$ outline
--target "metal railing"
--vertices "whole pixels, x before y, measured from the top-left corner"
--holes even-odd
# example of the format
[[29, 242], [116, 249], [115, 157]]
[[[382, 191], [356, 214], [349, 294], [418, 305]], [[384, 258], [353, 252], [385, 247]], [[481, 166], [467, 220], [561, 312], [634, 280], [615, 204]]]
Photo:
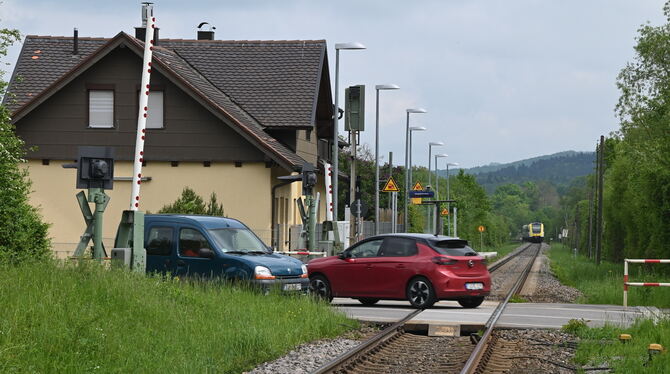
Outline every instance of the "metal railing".
[[623, 306], [627, 308], [628, 294], [628, 287], [631, 286], [654, 287], [670, 287], [670, 283], [648, 282], [629, 282], [628, 263], [670, 263], [670, 259], [624, 259], [624, 279]]

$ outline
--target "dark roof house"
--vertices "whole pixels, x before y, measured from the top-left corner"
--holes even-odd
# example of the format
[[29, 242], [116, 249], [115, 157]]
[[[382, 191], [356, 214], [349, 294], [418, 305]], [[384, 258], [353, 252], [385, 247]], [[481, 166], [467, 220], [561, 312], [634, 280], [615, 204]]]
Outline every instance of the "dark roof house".
[[[226, 142], [202, 136], [191, 144], [183, 129], [176, 133], [168, 128], [153, 131], [147, 138], [147, 149], [154, 147], [155, 152], [147, 152], [147, 159], [167, 161], [181, 160], [204, 161], [263, 161], [277, 164], [288, 170], [298, 170], [306, 162], [317, 164], [317, 154], [327, 159], [332, 136], [332, 102], [325, 40], [287, 41], [236, 41], [159, 39], [154, 48], [151, 87], [175, 87], [179, 94], [166, 100], [166, 110], [175, 111], [171, 115], [176, 120], [187, 121], [186, 114], [176, 113], [185, 100], [197, 102], [207, 113], [254, 147], [258, 152], [241, 152], [233, 146], [227, 151], [213, 148], [226, 148]], [[87, 109], [66, 108], [51, 98], [60, 93], [65, 96], [68, 87], [78, 82], [79, 86], [93, 89], [103, 81], [114, 90], [115, 76], [124, 77], [139, 91], [140, 69], [144, 43], [135, 37], [122, 32], [111, 38], [84, 38], [74, 37], [27, 36], [4, 99], [19, 133], [29, 146], [36, 145], [38, 150], [29, 151], [29, 159], [74, 159], [76, 145], [87, 142], [118, 146], [117, 157], [122, 160], [131, 160], [137, 110], [132, 98], [125, 101], [118, 99], [120, 109], [115, 109], [115, 128], [102, 135], [83, 134], [81, 126], [75, 128], [73, 123], [85, 120]], [[319, 152], [303, 153], [296, 138], [300, 130], [314, 133]], [[64, 111], [51, 126], [45, 126], [39, 110], [51, 101], [52, 111]], [[184, 142], [182, 152], [169, 145]], [[40, 127], [33, 128], [31, 124], [41, 118]]]

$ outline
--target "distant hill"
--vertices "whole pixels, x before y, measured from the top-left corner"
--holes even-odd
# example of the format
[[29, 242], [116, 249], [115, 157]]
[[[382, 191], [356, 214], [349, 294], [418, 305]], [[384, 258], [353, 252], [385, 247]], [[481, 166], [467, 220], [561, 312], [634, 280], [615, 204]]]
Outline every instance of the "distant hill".
[[[569, 183], [575, 178], [590, 174], [594, 171], [595, 152], [588, 152], [567, 151], [549, 155], [541, 156], [504, 164], [493, 163], [485, 166], [481, 166], [462, 170], [466, 173], [475, 175], [478, 182], [485, 188], [488, 193], [492, 193], [498, 186], [509, 183], [520, 184], [527, 181], [546, 181], [558, 186], [565, 185]], [[440, 170], [439, 175], [446, 176], [446, 170]], [[451, 175], [456, 171], [450, 171]]]

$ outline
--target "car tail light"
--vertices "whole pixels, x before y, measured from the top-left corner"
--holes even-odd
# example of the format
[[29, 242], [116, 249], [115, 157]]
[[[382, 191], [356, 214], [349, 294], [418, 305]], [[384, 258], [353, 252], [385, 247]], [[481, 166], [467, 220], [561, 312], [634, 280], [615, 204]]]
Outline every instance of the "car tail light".
[[448, 257], [436, 256], [438, 257], [434, 257], [430, 260], [435, 263], [439, 265], [453, 265], [457, 263], [457, 260]]

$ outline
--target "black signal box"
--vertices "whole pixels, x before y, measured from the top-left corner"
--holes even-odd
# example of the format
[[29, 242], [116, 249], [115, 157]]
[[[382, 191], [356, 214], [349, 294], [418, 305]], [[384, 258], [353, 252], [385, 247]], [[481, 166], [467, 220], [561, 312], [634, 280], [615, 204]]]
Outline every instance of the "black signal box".
[[77, 179], [76, 188], [81, 189], [97, 188], [113, 190], [114, 166], [114, 149], [109, 147], [83, 146], [79, 148], [78, 158], [75, 165], [71, 164], [63, 167], [73, 167], [77, 168]]

